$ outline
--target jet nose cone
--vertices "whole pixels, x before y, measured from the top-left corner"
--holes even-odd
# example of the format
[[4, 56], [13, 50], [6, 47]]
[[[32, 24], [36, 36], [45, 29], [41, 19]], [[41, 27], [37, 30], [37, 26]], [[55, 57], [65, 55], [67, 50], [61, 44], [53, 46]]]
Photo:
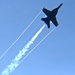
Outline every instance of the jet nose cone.
[[62, 6], [64, 4], [62, 3], [59, 5]]
[[58, 7], [58, 10], [63, 4], [62, 2]]

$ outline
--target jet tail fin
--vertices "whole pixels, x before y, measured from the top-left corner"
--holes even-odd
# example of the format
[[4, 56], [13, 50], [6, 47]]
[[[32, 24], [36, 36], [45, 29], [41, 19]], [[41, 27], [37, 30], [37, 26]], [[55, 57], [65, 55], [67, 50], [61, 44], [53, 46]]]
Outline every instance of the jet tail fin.
[[55, 17], [51, 20], [53, 24], [54, 24], [57, 28], [58, 24], [56, 17]]
[[47, 18], [42, 18], [41, 20], [45, 22], [46, 23], [48, 28], [50, 28], [50, 23]]

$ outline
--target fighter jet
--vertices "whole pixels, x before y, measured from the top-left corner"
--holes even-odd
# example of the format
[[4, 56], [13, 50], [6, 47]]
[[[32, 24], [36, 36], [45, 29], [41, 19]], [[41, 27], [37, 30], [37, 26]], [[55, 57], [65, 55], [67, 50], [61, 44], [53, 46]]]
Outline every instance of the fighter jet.
[[43, 21], [47, 24], [48, 28], [50, 28], [50, 21], [57, 27], [58, 26], [58, 22], [57, 21], [56, 16], [58, 12], [58, 10], [62, 5], [63, 4], [62, 2], [59, 6], [51, 11], [45, 8], [42, 9], [42, 10], [46, 15], [47, 17], [40, 19]]

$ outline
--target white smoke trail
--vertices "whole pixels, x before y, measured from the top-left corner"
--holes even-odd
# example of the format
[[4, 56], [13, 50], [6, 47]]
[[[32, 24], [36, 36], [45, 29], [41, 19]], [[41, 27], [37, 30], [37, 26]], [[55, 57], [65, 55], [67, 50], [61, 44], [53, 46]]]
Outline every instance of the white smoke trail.
[[12, 61], [7, 67], [0, 75], [8, 75], [14, 71], [19, 65], [20, 61], [23, 56], [24, 54], [25, 56], [25, 54], [28, 50], [29, 48], [33, 43], [38, 36], [41, 32], [45, 26], [45, 25], [41, 27], [41, 28], [32, 38], [25, 46], [22, 50], [19, 51], [18, 55], [16, 55], [14, 59]]
[[42, 40], [38, 43], [37, 44], [25, 57], [20, 61], [19, 65], [31, 54], [34, 50], [35, 48], [36, 50], [36, 46], [37, 47], [49, 36], [56, 28], [56, 27], [52, 29]]
[[31, 25], [37, 18], [40, 14], [41, 12], [41, 10], [31, 22], [24, 30], [19, 36], [8, 48], [0, 57], [0, 60], [12, 47], [21, 37]]

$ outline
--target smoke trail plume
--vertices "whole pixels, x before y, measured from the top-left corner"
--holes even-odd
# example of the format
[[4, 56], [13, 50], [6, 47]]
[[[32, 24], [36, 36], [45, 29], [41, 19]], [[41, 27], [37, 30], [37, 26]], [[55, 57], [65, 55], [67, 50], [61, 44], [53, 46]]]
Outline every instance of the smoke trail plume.
[[8, 75], [14, 71], [19, 65], [20, 61], [23, 56], [24, 54], [25, 56], [25, 54], [28, 50], [30, 46], [34, 43], [35, 40], [41, 32], [45, 26], [45, 25], [41, 27], [41, 28], [32, 38], [24, 47], [23, 49], [19, 51], [19, 52], [12, 61], [7, 67], [0, 75]]
[[19, 66], [31, 53], [44, 41], [56, 28], [57, 27], [53, 28], [47, 35], [46, 33], [46, 36], [42, 38], [43, 39], [39, 41], [28, 54], [19, 62]]

